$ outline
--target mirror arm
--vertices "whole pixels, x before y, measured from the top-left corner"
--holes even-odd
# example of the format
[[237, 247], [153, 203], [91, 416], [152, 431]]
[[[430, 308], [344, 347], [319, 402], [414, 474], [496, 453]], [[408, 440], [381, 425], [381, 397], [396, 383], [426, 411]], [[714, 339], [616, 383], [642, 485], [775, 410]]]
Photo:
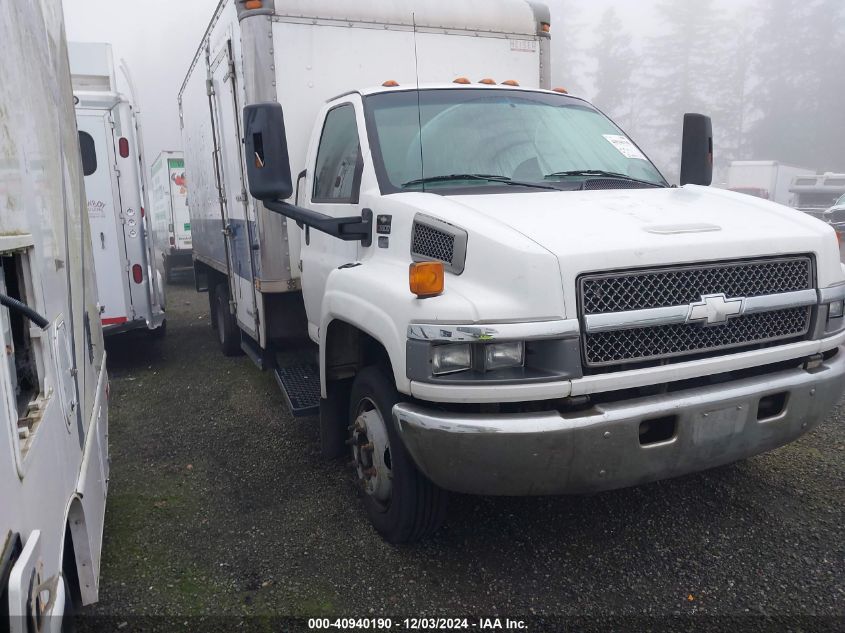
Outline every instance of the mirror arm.
[[346, 241], [361, 241], [363, 246], [370, 246], [372, 242], [373, 214], [371, 209], [363, 209], [361, 216], [342, 217], [338, 218], [330, 216], [277, 200], [263, 200], [263, 204], [267, 209], [287, 217], [297, 222], [300, 226], [304, 225]]

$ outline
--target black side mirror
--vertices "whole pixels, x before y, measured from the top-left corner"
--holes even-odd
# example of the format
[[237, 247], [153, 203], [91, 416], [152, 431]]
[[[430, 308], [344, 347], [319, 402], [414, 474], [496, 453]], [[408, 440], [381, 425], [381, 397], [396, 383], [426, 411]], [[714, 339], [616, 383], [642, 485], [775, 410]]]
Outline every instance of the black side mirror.
[[250, 194], [258, 200], [285, 200], [293, 194], [293, 188], [282, 106], [277, 101], [246, 105], [243, 110], [245, 157]]
[[701, 114], [687, 113], [684, 116], [680, 180], [680, 185], [691, 184], [708, 186], [712, 183], [713, 157], [712, 126], [710, 117]]

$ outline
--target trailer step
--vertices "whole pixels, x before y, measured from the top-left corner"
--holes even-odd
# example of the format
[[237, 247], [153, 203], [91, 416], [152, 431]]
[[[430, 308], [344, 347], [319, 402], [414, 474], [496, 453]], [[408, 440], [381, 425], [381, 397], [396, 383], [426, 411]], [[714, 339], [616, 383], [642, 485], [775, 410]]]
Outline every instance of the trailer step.
[[318, 365], [307, 363], [301, 363], [278, 368], [274, 372], [277, 382], [285, 397], [292, 414], [296, 417], [315, 415], [319, 412], [320, 400], [320, 374]]

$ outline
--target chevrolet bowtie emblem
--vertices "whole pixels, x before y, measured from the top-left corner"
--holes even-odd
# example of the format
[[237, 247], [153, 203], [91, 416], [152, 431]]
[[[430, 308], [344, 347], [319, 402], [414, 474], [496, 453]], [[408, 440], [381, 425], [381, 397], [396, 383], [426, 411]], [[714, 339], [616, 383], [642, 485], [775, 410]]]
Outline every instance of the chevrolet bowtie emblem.
[[740, 315], [742, 312], [744, 298], [735, 298], [727, 299], [724, 294], [703, 295], [701, 301], [690, 304], [687, 318], [687, 322], [695, 322], [710, 325], [722, 324], [726, 323], [729, 318]]

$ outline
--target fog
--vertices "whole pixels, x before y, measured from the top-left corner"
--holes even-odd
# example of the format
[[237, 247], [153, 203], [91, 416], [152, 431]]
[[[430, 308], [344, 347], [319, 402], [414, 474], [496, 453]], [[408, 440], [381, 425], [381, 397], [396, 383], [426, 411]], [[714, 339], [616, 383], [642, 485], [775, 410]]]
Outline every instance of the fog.
[[[578, 2], [572, 0], [549, 0], [552, 16], [552, 82], [592, 101], [621, 125], [672, 180], [677, 178], [682, 116], [688, 110], [713, 116], [717, 184], [722, 181], [731, 159], [779, 160], [819, 171], [845, 171], [845, 3], [841, 0], [632, 0]], [[143, 120], [147, 163], [151, 163], [160, 150], [181, 148], [176, 95], [215, 6], [215, 0], [64, 0], [68, 38], [73, 41], [103, 41], [112, 43], [116, 60], [125, 59], [133, 76]], [[118, 78], [124, 92], [128, 88], [124, 78]]]

